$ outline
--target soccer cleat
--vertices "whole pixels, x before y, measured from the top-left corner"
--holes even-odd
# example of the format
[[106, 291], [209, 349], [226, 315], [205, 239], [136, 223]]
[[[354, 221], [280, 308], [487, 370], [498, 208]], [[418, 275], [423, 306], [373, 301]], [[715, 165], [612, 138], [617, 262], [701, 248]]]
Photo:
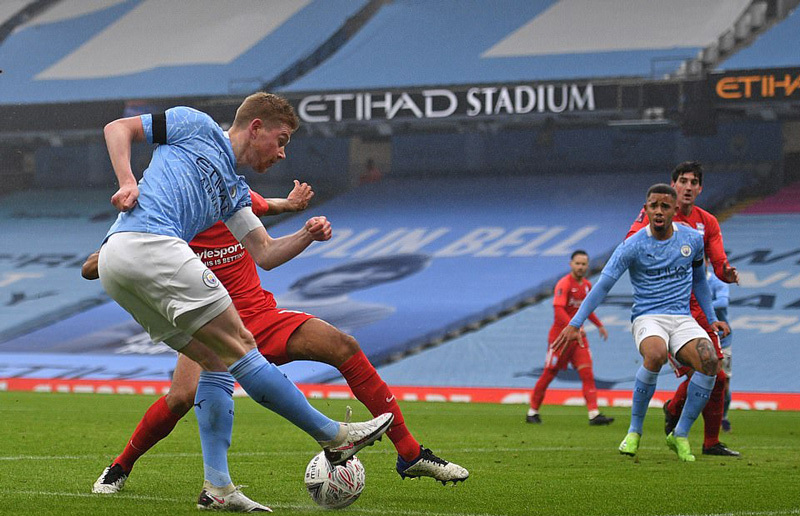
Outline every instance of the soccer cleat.
[[607, 417], [601, 413], [589, 420], [589, 426], [606, 426], [611, 424], [615, 418]]
[[671, 432], [666, 438], [667, 446], [675, 452], [680, 460], [684, 462], [693, 462], [697, 459], [695, 457], [691, 452], [691, 448], [687, 437], [677, 437]]
[[429, 449], [420, 446], [420, 453], [416, 458], [411, 461], [405, 461], [402, 457], [398, 455], [396, 466], [396, 470], [402, 479], [408, 478], [431, 477], [445, 485], [448, 481], [452, 481], [454, 485], [459, 481], [465, 481], [469, 476], [469, 472], [464, 468], [454, 463], [446, 461], [437, 456]]
[[105, 468], [101, 475], [93, 484], [92, 493], [101, 494], [115, 494], [122, 490], [128, 477], [128, 473], [124, 472], [121, 466], [115, 463]]
[[349, 423], [349, 407], [346, 422], [341, 422], [339, 432], [335, 438], [329, 441], [319, 441], [328, 460], [333, 466], [342, 464], [364, 447], [372, 445], [375, 441], [380, 440], [382, 436], [390, 426], [394, 418], [393, 414], [385, 413], [369, 421], [356, 423]]
[[680, 416], [675, 416], [670, 412], [668, 408], [671, 400], [667, 400], [663, 405], [663, 409], [665, 417], [665, 434], [668, 435], [673, 432], [679, 420]]
[[540, 424], [542, 423], [542, 421], [539, 414], [535, 414], [533, 415], [527, 415], [526, 417], [526, 421], [527, 423]]
[[197, 508], [203, 510], [250, 513], [251, 512], [273, 512], [270, 508], [254, 501], [250, 499], [241, 492], [241, 486], [235, 486], [232, 484], [221, 488], [212, 486], [208, 481], [204, 481], [204, 486], [197, 500]]
[[729, 420], [727, 419], [722, 419], [721, 424], [721, 429], [725, 432], [731, 432], [731, 424]]
[[620, 454], [631, 456], [635, 456], [637, 454], [641, 435], [637, 433], [633, 432], [629, 432], [625, 437], [619, 446], [619, 450]]
[[727, 456], [737, 457], [740, 456], [740, 453], [728, 448], [723, 442], [719, 442], [714, 445], [710, 447], [703, 446], [702, 453], [704, 455]]

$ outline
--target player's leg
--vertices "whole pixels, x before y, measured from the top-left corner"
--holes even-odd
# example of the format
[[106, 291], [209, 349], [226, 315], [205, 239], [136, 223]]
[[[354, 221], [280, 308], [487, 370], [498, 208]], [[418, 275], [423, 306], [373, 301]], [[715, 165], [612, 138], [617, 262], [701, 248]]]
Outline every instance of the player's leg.
[[573, 349], [576, 344], [570, 344], [561, 352], [554, 350], [548, 342], [548, 348], [546, 357], [544, 370], [537, 381], [531, 394], [529, 409], [526, 415], [526, 422], [536, 424], [542, 423], [539, 411], [545, 397], [546, 391], [549, 385], [556, 377], [559, 371], [566, 368]]
[[708, 401], [702, 412], [704, 423], [704, 439], [702, 451], [704, 455], [733, 456], [740, 456], [739, 452], [732, 450], [719, 440], [724, 415], [725, 395], [727, 380], [727, 375], [724, 369], [724, 353], [720, 345], [720, 339], [718, 334], [710, 332], [709, 336], [720, 364], [716, 380]]
[[632, 332], [639, 352], [643, 358], [643, 363], [637, 371], [634, 384], [631, 411], [631, 422], [626, 436], [619, 447], [620, 453], [632, 456], [637, 453], [640, 438], [642, 434], [643, 422], [651, 399], [655, 391], [659, 372], [661, 368], [667, 360], [667, 349], [668, 331], [663, 320], [658, 316], [645, 316], [636, 317], [633, 323]]
[[[302, 393], [275, 365], [268, 362], [255, 346], [254, 337], [245, 327], [231, 303], [226, 309], [194, 333], [194, 337], [216, 351], [229, 367], [229, 371], [251, 398], [263, 406], [279, 414], [303, 430], [320, 443], [332, 463], [339, 464], [345, 461], [359, 450], [379, 439], [391, 424], [394, 415], [387, 413], [367, 422], [341, 424], [332, 420], [312, 407]], [[246, 350], [239, 359], [235, 354]]]
[[581, 380], [583, 394], [586, 401], [589, 420], [589, 424], [593, 426], [604, 426], [612, 423], [615, 419], [606, 416], [599, 411], [597, 400], [597, 392], [593, 372], [593, 365], [591, 353], [586, 339], [584, 337], [584, 345], [576, 348], [571, 357], [571, 363], [577, 372]]
[[722, 349], [723, 355], [722, 364], [722, 368], [725, 372], [727, 377], [725, 385], [724, 404], [722, 427], [723, 431], [727, 432], [731, 432], [731, 425], [728, 417], [728, 413], [732, 397], [731, 389], [732, 363], [732, 350], [731, 345]]
[[121, 454], [115, 458], [110, 466], [106, 468], [94, 485], [93, 493], [114, 494], [122, 489], [136, 461], [157, 443], [171, 433], [179, 420], [191, 409], [198, 379], [201, 369], [199, 365], [184, 355], [179, 354], [168, 393], [160, 398], [149, 407], [140, 421]]
[[394, 444], [398, 454], [397, 469], [402, 477], [430, 476], [442, 482], [464, 480], [469, 476], [468, 471], [462, 467], [439, 458], [428, 449], [421, 446], [408, 429], [396, 398], [365, 355], [356, 340], [328, 323], [316, 318], [312, 318], [305, 321], [292, 332], [286, 343], [286, 355], [291, 360], [310, 360], [324, 362], [337, 368], [346, 380], [355, 397], [364, 404], [373, 415], [391, 413], [395, 418], [386, 434]]

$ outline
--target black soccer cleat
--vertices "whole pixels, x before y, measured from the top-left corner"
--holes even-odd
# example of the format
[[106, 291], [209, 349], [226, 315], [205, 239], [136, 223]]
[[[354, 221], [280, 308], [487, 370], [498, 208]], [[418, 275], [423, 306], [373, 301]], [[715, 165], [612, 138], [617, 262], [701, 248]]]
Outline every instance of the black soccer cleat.
[[677, 425], [679, 420], [679, 416], [673, 416], [668, 409], [671, 400], [667, 400], [663, 405], [663, 409], [665, 420], [665, 434], [668, 435], [672, 433]]
[[719, 442], [714, 445], [710, 447], [703, 447], [702, 452], [703, 455], [725, 456], [736, 457], [740, 457], [740, 452], [738, 452], [728, 448], [724, 443]]
[[444, 485], [451, 480], [454, 485], [459, 481], [464, 482], [469, 476], [469, 472], [461, 466], [452, 462], [449, 462], [437, 456], [429, 449], [420, 446], [420, 454], [414, 459], [410, 461], [405, 461], [401, 456], [397, 456], [396, 470], [402, 479], [409, 478], [430, 477], [440, 482]]
[[589, 426], [606, 426], [611, 424], [615, 419], [611, 417], [607, 417], [601, 413], [589, 420]]
[[533, 415], [527, 415], [526, 417], [526, 421], [527, 423], [540, 424], [542, 423], [542, 421], [539, 414], [535, 414]]
[[122, 467], [119, 464], [115, 463], [106, 468], [95, 482], [91, 491], [96, 494], [115, 494], [122, 490], [129, 475], [129, 473], [124, 471]]

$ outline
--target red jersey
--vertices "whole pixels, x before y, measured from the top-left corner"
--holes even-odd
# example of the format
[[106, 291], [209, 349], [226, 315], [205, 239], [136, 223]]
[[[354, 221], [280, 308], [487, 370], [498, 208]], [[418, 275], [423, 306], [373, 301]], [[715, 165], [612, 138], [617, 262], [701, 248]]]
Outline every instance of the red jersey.
[[[593, 286], [588, 279], [583, 278], [579, 281], [570, 273], [560, 279], [555, 287], [553, 303], [554, 309], [554, 321], [548, 337], [548, 342], [552, 343], [560, 333], [568, 324], [579, 308]], [[593, 312], [588, 318], [591, 322], [600, 327], [603, 325]]]
[[[674, 222], [684, 223], [700, 232], [703, 236], [705, 255], [710, 259], [715, 275], [724, 282], [724, 269], [728, 262], [723, 243], [720, 226], [715, 216], [694, 205], [690, 216], [686, 216], [678, 209], [674, 218]], [[710, 327], [704, 313], [692, 293], [690, 304], [691, 314], [695, 319], [706, 331], [710, 331]], [[643, 208], [639, 215], [632, 225], [627, 234], [626, 239], [649, 224], [649, 220]]]
[[[277, 306], [272, 293], [262, 289], [255, 262], [227, 228], [223, 222], [219, 222], [197, 235], [189, 244], [192, 249], [208, 268], [212, 270], [228, 291], [237, 310], [243, 319], [258, 313], [264, 308]], [[251, 190], [251, 195], [253, 212], [258, 216], [264, 215], [268, 210], [267, 200]]]

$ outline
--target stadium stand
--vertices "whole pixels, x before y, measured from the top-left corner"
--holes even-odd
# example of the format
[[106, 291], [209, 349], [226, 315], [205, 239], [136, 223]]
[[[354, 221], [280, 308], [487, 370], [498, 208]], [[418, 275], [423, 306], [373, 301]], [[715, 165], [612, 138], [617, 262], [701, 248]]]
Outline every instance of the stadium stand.
[[307, 75], [287, 86], [284, 91], [356, 89], [597, 77], [650, 77], [671, 72], [730, 27], [749, 4], [749, 0], [734, 0], [725, 2], [681, 0], [677, 2], [647, 3], [618, 0], [603, 3], [603, 10], [591, 9], [598, 4], [589, 0], [507, 0], [495, 2], [476, 0], [442, 0], [435, 2], [416, 0], [398, 0], [385, 6], [338, 52]]
[[723, 70], [774, 68], [796, 66], [800, 64], [800, 59], [797, 49], [800, 44], [800, 9], [796, 9], [778, 24], [762, 35], [753, 43], [720, 64], [718, 68]]
[[[576, 245], [585, 248], [597, 259], [608, 253], [640, 207], [642, 192], [663, 177], [660, 173], [601, 174], [594, 176], [592, 189], [574, 189], [575, 176], [505, 177], [501, 179], [491, 177], [390, 180], [360, 187], [315, 208], [314, 213], [325, 214], [335, 223], [334, 239], [312, 247], [274, 273], [262, 272], [262, 284], [275, 293], [280, 306], [314, 313], [357, 337], [372, 360], [381, 362], [497, 314], [546, 291], [563, 271], [566, 258]], [[96, 354], [107, 355], [126, 353], [159, 363], [172, 355], [164, 346], [153, 348], [127, 314], [113, 303], [107, 303], [55, 324], [0, 344], [1, 353], [74, 353], [73, 365]], [[68, 254], [59, 250], [61, 260], [50, 268], [27, 266], [21, 271], [41, 274], [41, 280], [75, 290], [58, 294], [59, 303], [75, 302], [81, 293], [95, 300], [100, 288], [98, 282], [75, 281], [79, 263], [88, 252]], [[324, 366], [298, 364], [286, 370], [297, 381], [323, 380], [330, 378]], [[732, 194], [747, 182], [742, 173], [719, 177], [708, 195]], [[71, 245], [93, 250], [109, 221], [93, 225], [88, 244], [72, 232], [69, 237]], [[270, 228], [274, 235], [295, 231], [300, 219], [290, 219]], [[52, 310], [55, 295], [40, 300]], [[69, 247], [56, 240], [54, 247], [65, 250]], [[6, 266], [15, 266], [22, 258], [16, 257]], [[34, 252], [20, 249], [21, 256], [31, 256]], [[24, 225], [15, 229], [17, 235], [26, 230]], [[18, 304], [32, 308], [37, 306], [32, 302]], [[47, 241], [38, 238], [40, 248]]]
[[51, 9], [22, 25], [0, 45], [0, 61], [5, 69], [0, 97], [0, 103], [38, 103], [183, 96], [240, 94], [252, 92], [319, 47], [351, 17], [367, 4], [367, 0], [246, 1], [223, 3], [211, 0], [158, 2], [137, 0], [84, 2], [79, 0], [62, 0]]
[[[733, 330], [734, 369], [733, 388], [735, 392], [798, 392], [798, 383], [793, 361], [765, 357], [789, 357], [795, 354], [797, 334], [800, 330], [797, 262], [800, 252], [796, 239], [787, 238], [800, 222], [800, 206], [797, 201], [800, 185], [795, 184], [742, 211], [721, 224], [726, 249], [733, 264], [740, 271], [740, 284], [731, 287], [730, 323]], [[484, 327], [480, 331], [460, 336], [444, 344], [380, 368], [380, 374], [389, 384], [404, 385], [481, 386], [505, 386], [532, 389], [544, 363], [547, 333], [553, 319], [552, 297]], [[610, 334], [608, 342], [602, 342], [591, 322], [585, 325], [590, 340], [597, 384], [600, 389], [632, 389], [633, 373], [641, 359], [635, 349], [630, 332], [631, 287], [626, 273], [615, 286], [597, 312]], [[571, 369], [558, 376], [552, 385], [556, 388], [579, 389], [580, 379]], [[672, 390], [677, 384], [669, 368], [663, 368], [659, 389]]]

